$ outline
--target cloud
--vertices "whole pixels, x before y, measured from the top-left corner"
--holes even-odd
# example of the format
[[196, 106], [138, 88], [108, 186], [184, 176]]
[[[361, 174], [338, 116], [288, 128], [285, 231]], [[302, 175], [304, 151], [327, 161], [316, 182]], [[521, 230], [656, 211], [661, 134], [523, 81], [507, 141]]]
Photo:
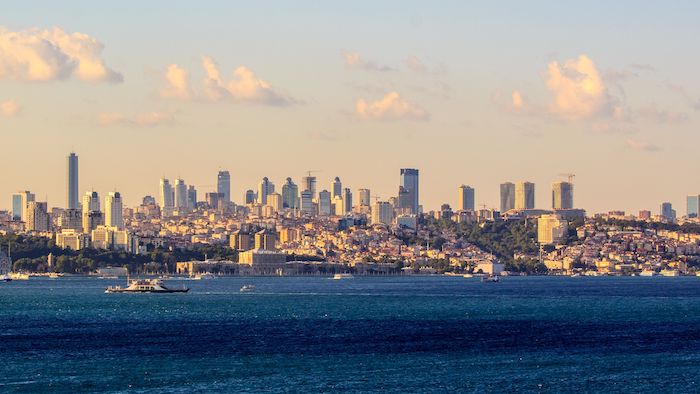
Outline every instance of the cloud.
[[426, 110], [415, 104], [405, 100], [396, 91], [386, 94], [381, 100], [370, 102], [360, 99], [356, 101], [356, 111], [359, 116], [365, 119], [388, 120], [396, 120], [400, 119], [411, 120], [426, 121], [430, 119], [430, 115]]
[[351, 52], [343, 51], [342, 54], [345, 63], [347, 67], [352, 68], [361, 69], [367, 71], [378, 71], [380, 72], [395, 71], [395, 69], [391, 67], [383, 65], [380, 65], [372, 61], [367, 60], [361, 57], [361, 55], [357, 52]]
[[123, 75], [107, 67], [100, 55], [105, 46], [95, 39], [83, 33], [67, 33], [57, 26], [50, 30], [34, 28], [15, 32], [0, 27], [0, 79], [42, 82], [67, 79], [72, 77], [91, 82], [123, 82]]
[[428, 71], [427, 67], [418, 57], [414, 55], [410, 55], [406, 60], [406, 64], [408, 68], [412, 70], [420, 73], [424, 73]]
[[669, 83], [668, 88], [675, 93], [676, 93], [682, 97], [690, 107], [697, 111], [700, 111], [700, 98], [695, 98], [690, 95], [682, 85], [675, 84]]
[[0, 115], [3, 115], [7, 117], [12, 117], [16, 115], [21, 111], [21, 107], [16, 101], [12, 100], [8, 100], [6, 101], [0, 102]]
[[514, 90], [511, 95], [511, 105], [512, 109], [517, 111], [521, 110], [525, 107], [525, 103], [524, 99], [522, 95], [519, 91], [515, 90]]
[[173, 112], [149, 112], [133, 116], [129, 116], [119, 113], [103, 113], [99, 115], [98, 120], [100, 125], [105, 126], [134, 127], [147, 127], [172, 126], [174, 123], [174, 116]]
[[656, 104], [651, 104], [640, 108], [635, 112], [639, 117], [656, 123], [667, 124], [676, 124], [686, 122], [688, 118], [687, 114], [680, 112], [675, 112], [659, 109]]
[[551, 107], [552, 112], [571, 119], [578, 119], [615, 116], [619, 109], [618, 101], [611, 96], [594, 62], [584, 54], [575, 59], [569, 59], [563, 65], [556, 61], [550, 62], [545, 74], [547, 87], [554, 96], [554, 100]]
[[258, 78], [253, 71], [244, 66], [240, 66], [235, 69], [230, 80], [222, 78], [217, 65], [211, 57], [206, 56], [202, 58], [202, 65], [205, 75], [200, 86], [193, 90], [189, 83], [187, 71], [177, 65], [173, 64], [168, 67], [165, 76], [166, 85], [161, 92], [161, 97], [185, 99], [199, 99], [216, 102], [228, 99], [229, 100], [276, 106], [284, 106], [296, 104], [296, 100], [275, 90], [267, 81]]
[[647, 141], [628, 139], [626, 142], [627, 146], [635, 150], [648, 152], [652, 152], [659, 151], [660, 147]]

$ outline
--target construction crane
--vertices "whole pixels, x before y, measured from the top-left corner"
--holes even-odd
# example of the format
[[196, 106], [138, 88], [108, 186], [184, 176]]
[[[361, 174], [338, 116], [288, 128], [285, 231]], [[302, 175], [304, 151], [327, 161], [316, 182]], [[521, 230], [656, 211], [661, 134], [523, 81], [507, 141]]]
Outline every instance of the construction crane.
[[575, 174], [571, 173], [560, 173], [559, 176], [565, 177], [567, 178], [569, 183], [573, 183], [573, 180], [575, 176]]

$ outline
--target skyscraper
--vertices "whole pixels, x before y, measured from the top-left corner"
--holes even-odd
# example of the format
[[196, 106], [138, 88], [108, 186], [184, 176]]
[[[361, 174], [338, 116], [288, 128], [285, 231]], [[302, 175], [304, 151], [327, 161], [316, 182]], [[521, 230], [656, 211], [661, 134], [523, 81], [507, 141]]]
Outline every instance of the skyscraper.
[[224, 201], [229, 202], [231, 201], [230, 196], [231, 196], [230, 191], [230, 175], [229, 171], [224, 170], [218, 172], [217, 181], [217, 192], [223, 194]]
[[417, 169], [404, 168], [400, 170], [400, 186], [402, 186], [408, 194], [408, 199], [410, 202], [410, 209], [412, 214], [417, 214], [419, 210], [419, 170]]
[[313, 197], [312, 192], [308, 190], [305, 190], [301, 192], [301, 210], [306, 213], [311, 215], [315, 214], [315, 207], [313, 203]]
[[94, 192], [88, 192], [83, 196], [82, 205], [82, 224], [83, 232], [88, 234], [98, 226], [103, 224], [103, 216], [100, 210], [100, 202], [98, 193], [93, 191]]
[[389, 226], [392, 224], [394, 211], [392, 205], [388, 202], [382, 202], [378, 201], [372, 206], [371, 219], [371, 224], [383, 224]]
[[249, 189], [245, 191], [244, 200], [246, 205], [253, 204], [255, 203], [255, 193], [253, 190]]
[[27, 231], [32, 231], [41, 232], [48, 231], [50, 227], [50, 215], [49, 215], [46, 202], [29, 201], [27, 205], [26, 213], [25, 226]]
[[280, 194], [276, 192], [272, 192], [267, 195], [267, 205], [273, 208], [276, 213], [282, 209], [282, 198]]
[[569, 182], [557, 182], [552, 184], [552, 209], [573, 209], [573, 184]]
[[332, 214], [331, 203], [332, 199], [331, 198], [331, 194], [328, 190], [324, 190], [319, 193], [319, 215], [328, 216]]
[[79, 209], [79, 196], [78, 173], [78, 156], [74, 153], [71, 152], [67, 159], [67, 209]]
[[340, 177], [335, 177], [333, 183], [332, 181], [331, 190], [331, 194], [332, 192], [331, 198], [333, 198], [337, 196], [341, 196], [342, 192], [342, 184], [339, 178]]
[[473, 187], [462, 185], [458, 189], [458, 202], [457, 209], [464, 211], [474, 211], [475, 205], [475, 192]]
[[122, 215], [123, 207], [121, 196], [119, 192], [110, 192], [105, 198], [105, 225], [109, 227], [115, 227], [119, 229], [124, 229], [124, 224]]
[[286, 178], [286, 183], [282, 187], [282, 192], [283, 208], [292, 209], [299, 209], [299, 195], [298, 186], [294, 183], [290, 177]]
[[308, 190], [311, 194], [312, 199], [314, 199], [316, 195], [316, 178], [315, 176], [311, 176], [309, 172], [309, 175], [302, 178], [302, 191]]
[[174, 206], [180, 210], [188, 208], [187, 197], [187, 186], [183, 180], [178, 178], [175, 184], [175, 199]]
[[515, 184], [510, 182], [506, 182], [500, 185], [500, 210], [502, 213], [511, 210], [515, 208]]
[[690, 195], [688, 196], [687, 197], [687, 216], [690, 218], [694, 217], [698, 217], [698, 216], [700, 212], [700, 195]]
[[196, 209], [197, 205], [197, 191], [193, 185], [189, 185], [187, 191], [187, 204], [190, 209]]
[[358, 189], [359, 203], [360, 206], [370, 206], [371, 204], [371, 200], [370, 202], [371, 196], [370, 191], [369, 189], [361, 188], [363, 189]]
[[264, 205], [267, 204], [267, 196], [275, 191], [274, 184], [266, 177], [264, 177], [258, 186], [257, 202]]
[[520, 210], [525, 209], [535, 209], [535, 184], [530, 182], [518, 182], [515, 186], [515, 208]]
[[343, 205], [343, 209], [345, 213], [353, 211], [352, 210], [353, 205], [352, 200], [352, 193], [350, 188], [344, 188], [342, 195]]
[[672, 204], [669, 202], [665, 202], [661, 204], [660, 214], [666, 221], [674, 223], [676, 219], [676, 211], [672, 208]]
[[12, 195], [12, 216], [13, 220], [18, 220], [26, 222], [26, 218], [27, 210], [28, 203], [35, 200], [35, 195], [28, 191], [20, 191]]
[[162, 210], [171, 210], [174, 206], [174, 195], [173, 188], [168, 179], [163, 178], [160, 180], [159, 195], [159, 204]]

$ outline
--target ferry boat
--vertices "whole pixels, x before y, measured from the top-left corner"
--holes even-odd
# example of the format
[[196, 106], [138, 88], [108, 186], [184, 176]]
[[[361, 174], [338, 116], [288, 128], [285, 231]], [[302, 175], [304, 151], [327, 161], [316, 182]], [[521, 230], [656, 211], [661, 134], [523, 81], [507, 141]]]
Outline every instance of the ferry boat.
[[348, 273], [338, 273], [340, 274], [335, 274], [332, 279], [334, 280], [351, 279], [355, 277], [352, 274]]
[[242, 293], [253, 292], [257, 289], [256, 288], [254, 285], [248, 284], [243, 286], [242, 286], [239, 291]]
[[203, 280], [214, 279], [218, 278], [213, 274], [208, 272], [205, 273], [197, 274], [191, 277], [192, 280]]
[[115, 286], [110, 286], [106, 288], [105, 293], [186, 293], [190, 289], [185, 287], [176, 289], [166, 287], [161, 279], [135, 279], [127, 281], [128, 285], [127, 287]]

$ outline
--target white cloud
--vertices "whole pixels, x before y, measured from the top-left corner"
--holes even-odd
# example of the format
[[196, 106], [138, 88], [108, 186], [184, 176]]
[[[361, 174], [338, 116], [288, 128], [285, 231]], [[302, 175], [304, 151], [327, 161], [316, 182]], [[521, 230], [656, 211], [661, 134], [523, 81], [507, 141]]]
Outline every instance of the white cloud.
[[342, 54], [345, 63], [347, 67], [352, 68], [360, 69], [368, 71], [378, 71], [382, 72], [391, 71], [395, 71], [395, 69], [391, 67], [383, 65], [380, 65], [372, 61], [364, 59], [358, 52], [351, 52], [343, 51]]
[[201, 86], [197, 89], [192, 89], [189, 83], [187, 72], [182, 68], [174, 64], [169, 66], [165, 76], [166, 84], [161, 93], [162, 97], [185, 99], [202, 99], [215, 102], [227, 99], [244, 102], [278, 106], [283, 106], [295, 104], [296, 100], [277, 91], [266, 81], [258, 78], [253, 71], [243, 66], [236, 67], [230, 80], [226, 80], [222, 78], [217, 65], [211, 57], [204, 56], [201, 63], [205, 73]]
[[12, 100], [8, 100], [6, 101], [0, 102], [0, 114], [8, 117], [12, 117], [16, 115], [21, 111], [21, 107], [16, 101]]
[[365, 119], [390, 120], [396, 120], [400, 119], [425, 121], [430, 119], [430, 115], [426, 110], [419, 106], [404, 99], [396, 92], [390, 92], [380, 100], [369, 102], [362, 99], [357, 100], [356, 105], [356, 111], [359, 116]]
[[83, 33], [67, 33], [57, 26], [50, 30], [34, 28], [15, 32], [0, 27], [0, 79], [7, 79], [25, 81], [49, 81], [66, 79], [73, 76], [85, 81], [96, 82], [123, 82], [123, 75], [107, 67], [101, 56], [104, 45], [95, 39]]
[[524, 108], [525, 104], [524, 98], [520, 92], [516, 90], [514, 90], [511, 95], [511, 105], [512, 109], [517, 110], [515, 111], [521, 110]]
[[656, 145], [647, 141], [639, 140], [628, 139], [626, 142], [627, 146], [635, 150], [641, 151], [652, 152], [661, 150], [657, 145]]
[[554, 101], [551, 108], [553, 112], [566, 118], [577, 119], [614, 116], [619, 109], [616, 99], [611, 96], [594, 62], [584, 54], [575, 59], [569, 59], [563, 65], [556, 61], [549, 63], [548, 68], [545, 74], [547, 87], [554, 96]]
[[136, 127], [147, 127], [170, 126], [174, 125], [174, 117], [173, 112], [157, 112], [153, 111], [133, 116], [129, 116], [119, 113], [103, 113], [99, 115], [98, 120], [100, 125], [105, 126]]

